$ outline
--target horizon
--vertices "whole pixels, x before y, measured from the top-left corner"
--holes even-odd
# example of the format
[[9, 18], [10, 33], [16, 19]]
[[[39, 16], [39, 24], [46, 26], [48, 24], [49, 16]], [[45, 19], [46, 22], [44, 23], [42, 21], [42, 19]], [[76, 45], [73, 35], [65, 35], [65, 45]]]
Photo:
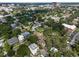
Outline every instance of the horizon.
[[79, 2], [0, 2], [1, 3], [79, 3]]

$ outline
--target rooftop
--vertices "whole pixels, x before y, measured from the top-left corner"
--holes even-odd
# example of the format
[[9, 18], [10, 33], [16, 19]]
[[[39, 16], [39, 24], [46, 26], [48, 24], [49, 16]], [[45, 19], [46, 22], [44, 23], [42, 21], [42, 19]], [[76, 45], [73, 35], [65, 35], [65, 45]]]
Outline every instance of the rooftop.
[[63, 23], [62, 25], [65, 27], [73, 30], [77, 28], [76, 27], [75, 25], [71, 25]]
[[29, 45], [29, 48], [32, 54], [35, 55], [37, 52], [39, 48], [34, 42], [33, 44]]
[[26, 37], [31, 33], [27, 32], [24, 32], [20, 34], [23, 35], [25, 37]]
[[37, 45], [34, 43], [29, 46], [29, 47], [33, 50], [37, 48]]
[[12, 38], [8, 40], [7, 41], [9, 45], [12, 45], [18, 42], [18, 39], [15, 37]]

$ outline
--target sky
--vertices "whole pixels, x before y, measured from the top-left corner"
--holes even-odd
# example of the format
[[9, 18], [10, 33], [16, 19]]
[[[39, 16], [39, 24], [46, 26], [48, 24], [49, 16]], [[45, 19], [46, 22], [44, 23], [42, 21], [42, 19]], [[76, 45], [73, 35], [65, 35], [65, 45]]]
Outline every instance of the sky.
[[18, 3], [22, 2], [20, 3], [31, 2], [79, 2], [79, 0], [0, 0], [0, 2], [20, 2]]

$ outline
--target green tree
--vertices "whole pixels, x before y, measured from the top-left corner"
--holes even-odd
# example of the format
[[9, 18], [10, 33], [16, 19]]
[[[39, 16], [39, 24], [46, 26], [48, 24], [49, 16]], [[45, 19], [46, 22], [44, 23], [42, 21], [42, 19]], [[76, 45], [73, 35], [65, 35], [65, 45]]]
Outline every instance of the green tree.
[[27, 46], [23, 44], [21, 45], [20, 45], [18, 50], [17, 51], [17, 56], [21, 57], [25, 56], [29, 56], [30, 54], [30, 52], [28, 46]]
[[37, 39], [38, 39], [36, 35], [31, 35], [30, 37], [29, 35], [28, 41], [30, 41], [32, 43], [37, 43]]
[[52, 28], [48, 27], [50, 28], [46, 28], [43, 33], [45, 36], [51, 36], [52, 34]]
[[3, 48], [0, 47], [0, 57], [1, 57], [5, 56], [3, 54]]
[[15, 51], [14, 51], [11, 49], [10, 49], [7, 54], [9, 56], [14, 56], [15, 55]]
[[8, 56], [14, 56], [15, 54], [15, 53], [12, 48], [14, 47], [12, 46], [10, 46], [6, 41], [4, 45], [4, 50], [6, 51]]
[[20, 29], [15, 29], [13, 30], [12, 31], [12, 35], [15, 36], [19, 35], [21, 33]]

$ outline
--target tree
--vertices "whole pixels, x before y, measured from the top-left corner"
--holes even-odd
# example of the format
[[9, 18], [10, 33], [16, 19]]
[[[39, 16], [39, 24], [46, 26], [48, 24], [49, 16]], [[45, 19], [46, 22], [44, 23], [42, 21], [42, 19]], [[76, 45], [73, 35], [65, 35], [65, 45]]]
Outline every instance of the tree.
[[13, 30], [12, 31], [12, 35], [15, 36], [19, 35], [21, 33], [20, 29], [15, 29]]
[[49, 54], [50, 57], [61, 57], [61, 52], [56, 52], [50, 51]]
[[77, 41], [75, 45], [74, 44], [74, 48], [73, 46], [72, 49], [79, 57], [79, 41]]
[[15, 54], [15, 52], [13, 50], [13, 46], [11, 46], [6, 42], [4, 45], [4, 49], [7, 53], [8, 56], [14, 56]]
[[40, 27], [36, 28], [36, 31], [41, 32], [45, 31], [44, 30], [44, 28]]
[[45, 22], [45, 26], [46, 25], [50, 27], [53, 27], [51, 26], [55, 23], [53, 19], [49, 18], [50, 19], [46, 19], [49, 21]]
[[0, 33], [2, 34], [3, 32], [3, 34], [7, 33], [11, 30], [10, 26], [9, 26], [5, 24], [0, 24]]
[[1, 57], [5, 56], [3, 54], [3, 48], [0, 47], [0, 57]]
[[32, 35], [28, 38], [28, 42], [29, 41], [32, 43], [37, 43], [37, 39], [38, 39], [36, 35]]
[[46, 28], [43, 33], [46, 37], [49, 36], [53, 35], [52, 34], [52, 28], [48, 27], [50, 28]]
[[71, 50], [64, 50], [66, 51], [62, 51], [63, 56], [66, 57], [75, 57], [75, 53]]
[[5, 18], [7, 21], [9, 25], [13, 23], [15, 19], [11, 16], [7, 16], [9, 17], [5, 17]]
[[15, 51], [14, 51], [11, 49], [10, 49], [7, 54], [9, 56], [14, 56], [15, 55]]
[[20, 45], [18, 50], [17, 51], [17, 56], [22, 57], [31, 55], [30, 54], [30, 52], [28, 46], [27, 46], [23, 44], [21, 45]]
[[46, 28], [48, 29], [45, 29], [43, 33], [46, 39], [45, 42], [46, 40], [46, 45], [48, 49], [48, 52], [52, 46], [52, 40], [51, 42], [52, 37], [51, 39], [52, 33], [52, 29], [50, 28]]

